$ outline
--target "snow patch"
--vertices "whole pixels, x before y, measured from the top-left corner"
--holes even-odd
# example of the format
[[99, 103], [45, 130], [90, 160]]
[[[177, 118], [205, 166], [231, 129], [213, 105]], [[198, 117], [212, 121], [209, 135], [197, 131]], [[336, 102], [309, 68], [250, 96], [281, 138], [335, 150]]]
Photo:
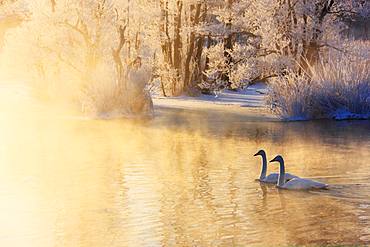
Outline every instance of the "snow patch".
[[364, 114], [359, 114], [353, 113], [349, 111], [346, 109], [339, 109], [337, 110], [331, 114], [331, 117], [336, 120], [348, 120], [352, 119], [355, 120], [366, 119], [370, 119], [370, 113]]
[[287, 117], [282, 119], [282, 120], [287, 121], [307, 121], [310, 119], [304, 116], [294, 116], [292, 117]]
[[[198, 97], [181, 96], [177, 97], [160, 97], [153, 95], [153, 100], [154, 98], [158, 104], [158, 100], [162, 101], [162, 103], [171, 101], [175, 101], [179, 103], [179, 104], [183, 103], [188, 104], [192, 103], [201, 104], [207, 104], [226, 105], [242, 107], [265, 107], [265, 96], [267, 92], [267, 85], [264, 83], [257, 83], [246, 88], [235, 91], [229, 90], [224, 90], [215, 94], [217, 95], [205, 95], [203, 94]], [[195, 109], [197, 107], [194, 105]]]

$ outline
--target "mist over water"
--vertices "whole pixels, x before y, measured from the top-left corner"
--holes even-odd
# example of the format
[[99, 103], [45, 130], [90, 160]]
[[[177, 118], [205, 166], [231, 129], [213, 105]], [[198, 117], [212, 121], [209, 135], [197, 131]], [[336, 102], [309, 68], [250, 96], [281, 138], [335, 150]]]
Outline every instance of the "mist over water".
[[[283, 123], [279, 122], [258, 121], [233, 114], [210, 112], [175, 111], [162, 108], [156, 109], [156, 117], [150, 120], [118, 120], [108, 121], [85, 119], [35, 102], [24, 95], [12, 94], [12, 98], [2, 97], [0, 101], [0, 226], [0, 246], [79, 246], [83, 247], [118, 246], [218, 246], [332, 244], [370, 244], [370, 121], [323, 121]], [[274, 186], [264, 186], [253, 180], [259, 176], [261, 160], [252, 155], [261, 148], [265, 149], [269, 158], [281, 153], [285, 158], [288, 172], [331, 184], [330, 190], [317, 192], [297, 192], [277, 190]], [[277, 164], [269, 166], [269, 172], [278, 170]]]

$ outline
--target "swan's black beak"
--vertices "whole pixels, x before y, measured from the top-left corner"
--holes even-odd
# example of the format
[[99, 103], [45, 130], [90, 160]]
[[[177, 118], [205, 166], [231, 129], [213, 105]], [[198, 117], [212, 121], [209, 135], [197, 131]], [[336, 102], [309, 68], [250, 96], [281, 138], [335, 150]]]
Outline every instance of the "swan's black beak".
[[274, 159], [270, 160], [270, 162], [275, 162], [284, 163], [284, 161], [281, 155], [277, 155]]
[[271, 162], [269, 163], [274, 162], [278, 162], [278, 159], [277, 161], [276, 157], [268, 162]]
[[264, 153], [264, 151], [263, 150], [259, 150], [256, 154], [253, 155], [256, 156], [261, 155], [261, 157]]

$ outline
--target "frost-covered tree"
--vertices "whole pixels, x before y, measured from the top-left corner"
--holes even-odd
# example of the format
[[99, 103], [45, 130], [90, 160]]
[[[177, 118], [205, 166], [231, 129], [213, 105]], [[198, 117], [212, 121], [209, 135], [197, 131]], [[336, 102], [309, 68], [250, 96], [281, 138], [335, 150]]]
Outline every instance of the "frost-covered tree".
[[262, 47], [271, 53], [276, 54], [280, 57], [286, 57], [291, 59], [295, 64], [304, 68], [309, 64], [315, 64], [319, 58], [321, 49], [327, 47], [332, 47], [336, 45], [341, 31], [345, 28], [344, 24], [341, 17], [346, 13], [362, 11], [358, 8], [350, 7], [361, 1], [333, 0], [316, 0], [312, 1], [302, 0], [288, 0], [270, 1], [254, 1], [251, 8], [249, 8], [248, 18], [253, 19], [257, 27], [256, 34], [262, 37]]
[[[9, 14], [18, 5], [27, 6], [21, 27], [7, 36], [6, 42], [7, 46], [6, 53], [18, 56], [17, 62], [24, 60], [25, 64], [33, 68], [32, 75], [38, 83], [45, 82], [49, 89], [62, 93], [60, 87], [73, 88], [73, 97], [88, 99], [83, 101], [85, 106], [97, 105], [97, 102], [111, 102], [102, 104], [102, 108], [107, 109], [117, 104], [108, 99], [127, 99], [126, 95], [132, 85], [130, 77], [140, 78], [139, 73], [152, 76], [150, 80], [164, 96], [170, 96], [183, 94], [195, 95], [200, 91], [209, 92], [226, 88], [237, 89], [259, 80], [263, 80], [286, 73], [289, 70], [300, 71], [315, 63], [328, 48], [343, 49], [339, 38], [349, 18], [368, 18], [369, 1], [355, 0], [164, 0], [37, 0], [33, 1], [19, 0], [0, 1], [0, 12]], [[143, 82], [139, 91], [142, 95], [146, 95]], [[110, 93], [103, 93], [103, 88], [110, 88]], [[131, 105], [123, 101], [117, 105]]]
[[161, 88], [164, 95], [178, 95], [182, 93], [193, 94], [195, 93], [196, 82], [199, 81], [202, 74], [202, 66], [201, 62], [205, 40], [199, 29], [206, 20], [207, 16], [207, 1], [185, 0], [170, 1], [166, 0], [160, 0], [160, 7], [159, 30], [161, 50], [161, 56], [157, 57], [156, 63], [157, 69], [156, 75], [159, 79], [161, 83]]
[[27, 11], [24, 3], [20, 1], [14, 0], [4, 0], [0, 1], [0, 47], [4, 46], [3, 45], [5, 35], [8, 30], [17, 27], [26, 19], [27, 15]]
[[251, 1], [234, 1], [227, 1], [222, 5], [215, 6], [210, 10], [213, 17], [213, 22], [208, 24], [205, 29], [213, 39], [213, 44], [207, 50], [207, 65], [204, 72], [206, 78], [201, 82], [200, 87], [205, 91], [209, 90], [227, 88], [233, 89], [242, 87], [247, 84], [258, 79], [264, 74], [265, 66], [264, 62], [259, 59], [262, 54], [260, 49], [261, 45], [261, 37], [255, 34], [255, 24], [246, 16], [251, 5]]
[[129, 1], [99, 0], [89, 0], [69, 1], [65, 0], [51, 1], [37, 0], [27, 4], [31, 17], [22, 27], [8, 37], [8, 52], [15, 52], [19, 57], [18, 64], [23, 59], [29, 68], [33, 68], [30, 75], [36, 83], [42, 84], [40, 88], [49, 88], [48, 93], [55, 97], [69, 97], [82, 103], [83, 110], [95, 114], [112, 113], [131, 113], [150, 112], [151, 99], [144, 89], [149, 76], [142, 76], [149, 74], [143, 61], [144, 52], [144, 38], [146, 34], [143, 27], [148, 20], [148, 1], [137, 1], [133, 3]]
[[227, 1], [222, 5], [217, 6], [210, 11], [210, 15], [215, 16], [215, 21], [208, 23], [208, 32], [214, 36], [214, 45], [205, 51], [209, 60], [204, 73], [207, 79], [200, 84], [203, 89], [237, 88], [245, 86], [252, 82], [280, 75], [288, 70], [305, 70], [308, 66], [317, 62], [325, 48], [341, 49], [339, 43], [341, 32], [345, 27], [343, 16], [367, 15], [366, 1], [354, 0], [316, 0], [312, 1], [302, 0], [236, 0], [234, 1]]

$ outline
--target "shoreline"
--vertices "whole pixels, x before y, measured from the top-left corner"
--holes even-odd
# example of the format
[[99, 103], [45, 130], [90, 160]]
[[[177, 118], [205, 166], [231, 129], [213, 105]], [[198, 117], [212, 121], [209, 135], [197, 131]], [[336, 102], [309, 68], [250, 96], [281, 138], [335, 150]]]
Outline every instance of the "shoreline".
[[268, 108], [265, 103], [265, 96], [267, 88], [266, 83], [257, 83], [242, 90], [234, 91], [226, 90], [215, 95], [202, 95], [198, 97], [181, 96], [177, 97], [165, 97], [153, 95], [152, 97], [155, 115], [158, 111], [160, 115], [164, 111], [170, 111], [178, 110], [193, 114], [205, 113], [221, 117], [236, 117], [241, 120], [246, 121], [281, 121], [278, 117], [273, 114]]

